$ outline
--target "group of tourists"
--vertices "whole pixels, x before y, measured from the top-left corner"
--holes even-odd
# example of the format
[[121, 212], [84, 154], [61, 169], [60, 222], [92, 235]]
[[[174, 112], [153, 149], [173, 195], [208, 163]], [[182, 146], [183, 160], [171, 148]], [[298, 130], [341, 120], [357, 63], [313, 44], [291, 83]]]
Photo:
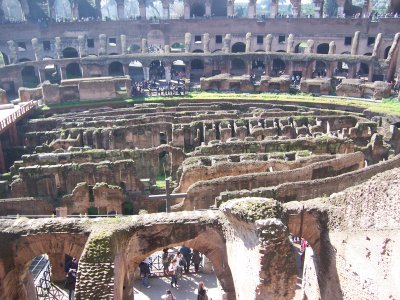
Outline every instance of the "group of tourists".
[[185, 83], [183, 80], [174, 81], [162, 82], [156, 80], [148, 81], [143, 80], [139, 82], [132, 82], [132, 97], [145, 96], [180, 96], [185, 95], [187, 91]]
[[[188, 274], [190, 270], [191, 263], [193, 263], [195, 273], [199, 271], [200, 264], [202, 260], [202, 256], [198, 250], [192, 249], [184, 245], [179, 248], [178, 252], [170, 252], [168, 248], [163, 249], [162, 256], [161, 255], [164, 276], [171, 277], [170, 284], [172, 288], [179, 288], [178, 279], [183, 278], [183, 273]], [[151, 261], [147, 258], [139, 264], [140, 274], [142, 285], [147, 288], [152, 287], [149, 283], [149, 277], [151, 273]], [[209, 299], [207, 295], [207, 290], [203, 282], [199, 282], [198, 287], [198, 300], [205, 300]], [[176, 298], [169, 288], [162, 297], [162, 299], [171, 300], [176, 300]]]

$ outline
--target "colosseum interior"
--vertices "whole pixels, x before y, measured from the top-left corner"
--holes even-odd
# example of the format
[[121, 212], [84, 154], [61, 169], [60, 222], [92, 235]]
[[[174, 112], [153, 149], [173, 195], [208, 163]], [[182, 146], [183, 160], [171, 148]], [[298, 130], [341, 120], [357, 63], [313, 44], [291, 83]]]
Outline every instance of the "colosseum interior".
[[[202, 254], [200, 274], [193, 265], [171, 292], [179, 299], [195, 299], [198, 281], [205, 280], [212, 300], [367, 300], [400, 299], [400, 58], [400, 0], [286, 0], [0, 0], [0, 300], [97, 299], [135, 300], [160, 299], [169, 286], [170, 275], [162, 267], [160, 251], [184, 246]], [[141, 263], [150, 258], [152, 288], [146, 289]], [[66, 267], [72, 257], [79, 260], [76, 270]], [[73, 288], [65, 286], [72, 270], [74, 274]], [[206, 279], [215, 277], [215, 287]]]

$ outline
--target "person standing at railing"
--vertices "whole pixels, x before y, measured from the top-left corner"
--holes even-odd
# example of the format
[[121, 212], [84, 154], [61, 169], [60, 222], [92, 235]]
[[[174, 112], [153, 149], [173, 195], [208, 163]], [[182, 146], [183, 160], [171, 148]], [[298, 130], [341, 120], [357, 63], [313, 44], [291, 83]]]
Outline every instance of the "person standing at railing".
[[191, 249], [183, 245], [180, 249], [180, 254], [181, 252], [183, 256], [185, 261], [184, 260], [184, 265], [185, 273], [188, 273], [189, 271], [190, 264], [192, 253], [191, 254]]

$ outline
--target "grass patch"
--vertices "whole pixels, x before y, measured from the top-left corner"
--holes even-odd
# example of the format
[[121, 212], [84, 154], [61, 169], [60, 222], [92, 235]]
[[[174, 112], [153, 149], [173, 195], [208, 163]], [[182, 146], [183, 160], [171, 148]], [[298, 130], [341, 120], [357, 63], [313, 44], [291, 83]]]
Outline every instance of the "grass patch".
[[382, 101], [368, 101], [341, 97], [313, 96], [306, 94], [262, 93], [253, 94], [245, 93], [235, 94], [237, 93], [202, 92], [192, 92], [182, 97], [180, 96], [164, 97], [160, 96], [152, 97], [140, 97], [132, 99], [122, 99], [73, 102], [43, 106], [42, 110], [75, 108], [80, 107], [94, 107], [108, 105], [121, 105], [130, 106], [136, 103], [151, 102], [160, 102], [172, 100], [228, 100], [232, 100], [251, 101], [255, 100], [272, 101], [279, 101], [283, 103], [289, 103], [289, 102], [301, 104], [321, 104], [337, 106], [347, 106], [362, 109], [368, 109], [373, 112], [395, 115], [400, 115], [400, 101], [396, 99], [385, 99]]

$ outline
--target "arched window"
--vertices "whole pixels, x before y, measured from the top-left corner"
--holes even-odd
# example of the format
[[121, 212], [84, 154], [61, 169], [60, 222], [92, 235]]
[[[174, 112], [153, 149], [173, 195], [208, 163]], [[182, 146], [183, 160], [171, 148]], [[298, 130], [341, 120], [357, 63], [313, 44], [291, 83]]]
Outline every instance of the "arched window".
[[66, 73], [67, 79], [82, 78], [82, 73], [80, 65], [77, 63], [71, 63], [66, 66]]
[[63, 57], [66, 58], [74, 58], [79, 57], [78, 51], [74, 48], [72, 47], [68, 47], [63, 50]]
[[233, 44], [232, 49], [232, 53], [244, 53], [245, 51], [246, 46], [245, 44], [241, 42], [236, 42], [238, 43]]
[[109, 76], [124, 76], [124, 72], [122, 63], [117, 61], [110, 63], [108, 70]]

